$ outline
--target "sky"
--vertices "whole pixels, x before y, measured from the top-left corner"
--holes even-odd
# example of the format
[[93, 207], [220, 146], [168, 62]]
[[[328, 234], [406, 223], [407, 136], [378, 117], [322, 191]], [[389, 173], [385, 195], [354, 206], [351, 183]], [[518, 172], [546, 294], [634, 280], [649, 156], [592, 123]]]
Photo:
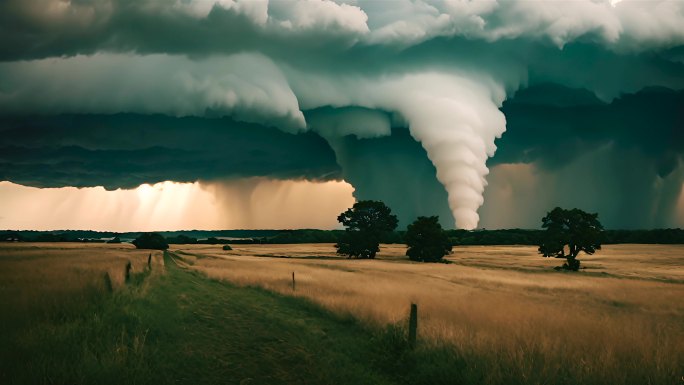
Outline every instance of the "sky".
[[359, 199], [383, 200], [398, 216], [402, 228], [421, 215], [438, 215], [446, 228], [539, 228], [542, 215], [558, 206], [596, 212], [606, 228], [684, 227], [684, 2], [679, 0], [567, 0], [545, 1], [447, 0], [434, 1], [224, 0], [7, 0], [0, 2], [0, 229], [87, 229], [119, 231], [252, 228], [340, 228], [335, 217]]

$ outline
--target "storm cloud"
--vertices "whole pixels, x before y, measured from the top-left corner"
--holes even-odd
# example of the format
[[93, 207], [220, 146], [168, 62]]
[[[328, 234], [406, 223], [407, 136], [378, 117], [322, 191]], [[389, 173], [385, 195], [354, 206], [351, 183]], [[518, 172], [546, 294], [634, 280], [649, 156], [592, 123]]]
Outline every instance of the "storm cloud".
[[[674, 216], [682, 185], [684, 57], [684, 3], [677, 1], [582, 1], [554, 2], [445, 0], [433, 2], [231, 1], [90, 1], [10, 0], [0, 3], [0, 179], [38, 187], [101, 185], [111, 189], [161, 181], [213, 181], [257, 176], [277, 179], [346, 180], [354, 186], [357, 199], [384, 199], [399, 213], [403, 225], [418, 215], [439, 214], [444, 225], [465, 228], [510, 226], [535, 227], [540, 213], [560, 203], [601, 212], [609, 227], [680, 225], [684, 219]], [[503, 195], [504, 185], [518, 194]], [[586, 159], [610, 166], [597, 167]]]
[[340, 178], [341, 172], [332, 150], [322, 138], [312, 133], [290, 134], [274, 128], [239, 122], [226, 118], [199, 118], [195, 117], [175, 118], [159, 115], [122, 114], [108, 115], [85, 115], [81, 114], [26, 118], [7, 117], [0, 119], [0, 178], [29, 186], [44, 187], [60, 187], [67, 186], [84, 187], [103, 186], [108, 189], [133, 188], [144, 183], [151, 184], [168, 180], [179, 182], [210, 181], [229, 178], [266, 177], [276, 179], [334, 180]]

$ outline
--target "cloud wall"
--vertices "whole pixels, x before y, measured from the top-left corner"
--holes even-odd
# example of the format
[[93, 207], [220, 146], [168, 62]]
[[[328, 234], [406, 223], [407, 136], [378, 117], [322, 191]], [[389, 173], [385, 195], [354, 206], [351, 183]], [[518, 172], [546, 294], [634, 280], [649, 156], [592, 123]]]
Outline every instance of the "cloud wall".
[[[285, 0], [281, 1], [195, 0], [170, 2], [114, 0], [77, 1], [9, 0], [0, 3], [0, 178], [32, 186], [103, 186], [112, 189], [168, 180], [184, 182], [226, 180], [255, 176], [282, 179], [338, 180], [343, 177], [358, 180], [356, 196], [373, 199], [390, 198], [403, 178], [425, 167], [413, 154], [388, 160], [351, 156], [349, 136], [375, 144], [406, 127], [434, 167], [434, 177], [446, 190], [447, 203], [456, 226], [470, 229], [481, 225], [478, 210], [486, 202], [489, 168], [505, 164], [531, 164], [545, 173], [564, 172], [585, 154], [610, 145], [608, 158], [630, 156], [645, 172], [633, 183], [655, 189], [653, 178], [672, 178], [673, 192], [681, 183], [681, 116], [684, 64], [684, 3], [676, 0], [632, 1], [585, 0], [558, 2], [442, 0], [381, 2], [371, 1]], [[381, 187], [358, 174], [362, 170], [390, 169], [394, 183]], [[420, 204], [418, 188], [401, 212], [429, 215], [441, 206]], [[563, 203], [602, 208], [603, 198], [587, 202], [564, 199], [564, 190], [553, 191], [546, 205]], [[623, 184], [629, 162], [615, 162], [615, 185]], [[674, 192], [666, 196], [667, 206], [679, 196]]]

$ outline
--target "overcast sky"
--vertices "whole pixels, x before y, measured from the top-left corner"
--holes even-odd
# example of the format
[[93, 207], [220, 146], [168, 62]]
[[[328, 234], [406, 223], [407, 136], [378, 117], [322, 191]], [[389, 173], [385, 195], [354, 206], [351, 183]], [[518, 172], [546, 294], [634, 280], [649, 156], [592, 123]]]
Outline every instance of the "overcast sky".
[[0, 228], [84, 228], [122, 230], [201, 228], [335, 228], [337, 214], [360, 198], [385, 200], [405, 226], [419, 215], [439, 215], [442, 225], [452, 228], [537, 228], [544, 213], [557, 206], [596, 212], [607, 228], [684, 227], [684, 166], [684, 0], [437, 1], [201, 0], [7, 0], [0, 2], [0, 182]]

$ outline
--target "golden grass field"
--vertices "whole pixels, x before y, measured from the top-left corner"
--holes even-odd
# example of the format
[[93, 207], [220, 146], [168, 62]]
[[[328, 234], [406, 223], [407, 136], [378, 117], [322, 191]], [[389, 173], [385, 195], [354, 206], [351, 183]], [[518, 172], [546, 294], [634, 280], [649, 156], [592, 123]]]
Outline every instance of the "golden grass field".
[[[425, 264], [406, 260], [404, 245], [382, 245], [377, 260], [351, 260], [336, 256], [332, 244], [304, 244], [300, 245], [234, 245], [232, 251], [223, 251], [220, 245], [172, 245], [170, 249], [189, 266], [213, 278], [245, 286], [257, 286], [280, 293], [304, 297], [338, 314], [354, 316], [370, 328], [405, 322], [411, 302], [419, 306], [419, 339], [422, 346], [454, 349], [469, 365], [463, 370], [487, 371], [486, 383], [506, 383], [507, 378], [529, 379], [529, 383], [549, 383], [547, 379], [566, 378], [569, 370], [574, 383], [629, 383], [680, 384], [684, 373], [684, 246], [646, 245], [608, 245], [594, 256], [579, 255], [585, 270], [575, 273], [553, 271], [563, 260], [541, 258], [532, 246], [482, 246], [456, 247], [447, 264]], [[108, 272], [116, 289], [122, 285], [125, 263], [131, 261], [134, 273], [144, 270], [150, 250], [137, 250], [128, 244], [0, 243], [0, 307], [3, 311], [0, 321], [20, 320], [32, 312], [49, 312], [75, 302], [72, 297], [92, 292], [84, 289], [102, 287], [104, 273]], [[156, 263], [162, 263], [161, 252], [154, 252]], [[296, 291], [292, 290], [292, 271], [296, 276]]]
[[[448, 344], [490, 366], [492, 383], [502, 381], [514, 370], [521, 378], [554, 378], [569, 370], [593, 383], [602, 379], [611, 383], [630, 383], [630, 376], [648, 371], [651, 383], [679, 383], [684, 372], [684, 246], [644, 245], [609, 245], [594, 256], [581, 255], [583, 271], [575, 273], [553, 271], [552, 267], [562, 264], [562, 260], [542, 258], [532, 246], [482, 246], [456, 247], [449, 264], [424, 264], [406, 261], [404, 245], [383, 245], [377, 260], [353, 260], [337, 257], [331, 244], [307, 244], [303, 245], [235, 245], [232, 251], [222, 251], [220, 246], [196, 245], [173, 245], [186, 261], [209, 276], [243, 285], [254, 285], [278, 292], [306, 297], [337, 313], [350, 314], [370, 325], [379, 326], [405, 320], [411, 302], [419, 305], [419, 336], [424, 343], [438, 345]], [[296, 292], [291, 289], [291, 273], [296, 275]]]
[[[32, 317], [39, 313], [49, 314], [58, 311], [64, 311], [66, 307], [82, 306], [84, 301], [74, 298], [97, 294], [104, 290], [104, 274], [108, 273], [115, 290], [123, 285], [125, 266], [129, 260], [132, 265], [132, 273], [142, 272], [147, 263], [149, 252], [160, 254], [160, 252], [145, 250], [137, 250], [133, 245], [127, 244], [47, 243], [0, 243], [0, 307], [5, 314], [0, 319], [5, 322], [19, 321]], [[155, 258], [155, 263], [162, 263], [161, 258]]]

